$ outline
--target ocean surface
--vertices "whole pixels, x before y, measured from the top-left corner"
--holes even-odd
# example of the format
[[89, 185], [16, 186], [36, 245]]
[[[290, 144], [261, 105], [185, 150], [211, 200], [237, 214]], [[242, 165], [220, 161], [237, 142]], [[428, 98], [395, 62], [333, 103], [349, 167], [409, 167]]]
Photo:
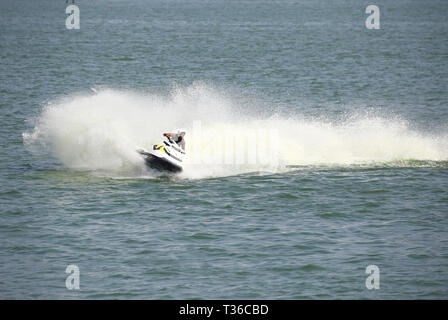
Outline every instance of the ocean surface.
[[[66, 28], [66, 1], [1, 0], [0, 13], [0, 299], [448, 299], [448, 2], [444, 0], [303, 1], [79, 0], [80, 30]], [[136, 148], [161, 143], [162, 133], [179, 127], [187, 129], [185, 171], [177, 176], [160, 175], [146, 167]], [[380, 29], [366, 29], [366, 6], [373, 4], [380, 8]], [[67, 290], [68, 265], [79, 267], [80, 289]], [[366, 267], [373, 265], [379, 269], [379, 289], [368, 289]], [[250, 145], [257, 147], [256, 161], [249, 164]], [[220, 153], [243, 155], [239, 163], [234, 155], [221, 162]]]

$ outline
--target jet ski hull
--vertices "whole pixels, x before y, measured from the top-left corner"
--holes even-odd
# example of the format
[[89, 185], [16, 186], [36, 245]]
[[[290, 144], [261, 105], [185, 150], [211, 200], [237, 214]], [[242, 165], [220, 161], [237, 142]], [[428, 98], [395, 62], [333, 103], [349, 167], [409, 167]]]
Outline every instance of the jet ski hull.
[[182, 162], [182, 152], [174, 146], [169, 141], [163, 143], [165, 144], [154, 145], [152, 150], [148, 152], [142, 148], [137, 149], [137, 152], [141, 154], [144, 158], [146, 165], [150, 168], [161, 172], [168, 173], [179, 173], [183, 171]]
[[152, 169], [158, 170], [158, 171], [174, 173], [178, 173], [182, 172], [182, 167], [179, 166], [175, 164], [164, 158], [159, 157], [149, 153], [147, 155], [146, 153], [145, 161], [146, 165]]

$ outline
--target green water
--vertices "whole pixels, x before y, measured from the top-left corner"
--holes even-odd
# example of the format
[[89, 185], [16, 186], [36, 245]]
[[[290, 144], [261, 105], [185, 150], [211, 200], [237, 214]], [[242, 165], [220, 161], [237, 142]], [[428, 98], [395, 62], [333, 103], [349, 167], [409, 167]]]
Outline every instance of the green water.
[[[80, 9], [80, 30], [66, 30], [65, 1], [31, 1], [3, 0], [0, 6], [0, 298], [11, 299], [442, 299], [448, 298], [448, 124], [447, 90], [448, 26], [446, 1], [270, 1], [104, 1], [76, 1]], [[215, 130], [214, 142], [223, 128], [238, 133], [243, 140], [249, 129], [270, 128], [279, 131], [278, 166], [190, 165], [177, 177], [157, 177], [134, 151], [136, 146], [160, 143], [161, 133], [176, 127], [187, 128], [187, 149], [200, 143], [191, 136], [194, 121], [201, 121], [204, 130]], [[367, 5], [375, 4], [381, 9], [381, 29], [369, 30], [364, 26]], [[67, 290], [65, 268], [73, 263], [80, 268], [80, 290]], [[377, 265], [380, 271], [380, 289], [366, 289], [366, 266]]]

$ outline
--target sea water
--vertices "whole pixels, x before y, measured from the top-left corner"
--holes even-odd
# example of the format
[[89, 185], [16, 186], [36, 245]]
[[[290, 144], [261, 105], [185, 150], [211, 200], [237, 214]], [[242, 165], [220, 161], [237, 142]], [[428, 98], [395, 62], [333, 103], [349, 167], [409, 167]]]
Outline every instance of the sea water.
[[[0, 1], [0, 213], [0, 298], [79, 299], [442, 299], [448, 298], [448, 85], [447, 1], [301, 1], [204, 1], [194, 0], [78, 1], [80, 29], [66, 29], [65, 1]], [[178, 176], [162, 176], [146, 167], [136, 148], [149, 148], [162, 141], [162, 134], [180, 127], [187, 130], [185, 170]], [[365, 9], [372, 3], [380, 9], [380, 29], [367, 29]], [[76, 266], [79, 288], [67, 286], [67, 266]], [[377, 266], [378, 287], [368, 286], [369, 266]]]

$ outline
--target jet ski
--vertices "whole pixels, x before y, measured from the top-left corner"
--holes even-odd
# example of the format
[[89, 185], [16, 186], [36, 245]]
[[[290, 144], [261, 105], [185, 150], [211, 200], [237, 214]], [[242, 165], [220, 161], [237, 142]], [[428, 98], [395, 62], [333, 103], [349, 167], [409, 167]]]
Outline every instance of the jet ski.
[[161, 172], [170, 173], [178, 173], [182, 172], [183, 168], [182, 160], [185, 154], [185, 153], [171, 138], [167, 138], [167, 140], [164, 140], [162, 144], [154, 145], [152, 151], [147, 151], [141, 148], [137, 149], [137, 152], [141, 154], [144, 158], [146, 165], [150, 168]]

